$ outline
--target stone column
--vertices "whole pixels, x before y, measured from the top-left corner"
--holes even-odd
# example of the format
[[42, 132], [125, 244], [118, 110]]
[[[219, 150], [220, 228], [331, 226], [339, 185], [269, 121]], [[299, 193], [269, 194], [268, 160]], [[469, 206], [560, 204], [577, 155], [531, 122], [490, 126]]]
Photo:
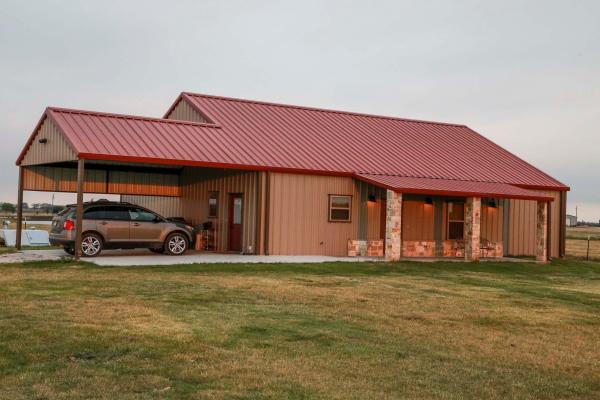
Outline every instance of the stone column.
[[537, 201], [536, 235], [535, 237], [536, 243], [536, 258], [537, 262], [541, 263], [545, 263], [549, 261], [548, 250], [547, 246], [548, 242], [548, 202]]
[[401, 238], [402, 234], [401, 230], [402, 206], [402, 194], [391, 190], [387, 190], [386, 215], [386, 234], [385, 257], [387, 261], [399, 261], [401, 256]]
[[465, 261], [478, 261], [480, 258], [480, 247], [481, 225], [481, 197], [468, 197], [465, 206], [465, 233], [464, 237], [465, 243]]

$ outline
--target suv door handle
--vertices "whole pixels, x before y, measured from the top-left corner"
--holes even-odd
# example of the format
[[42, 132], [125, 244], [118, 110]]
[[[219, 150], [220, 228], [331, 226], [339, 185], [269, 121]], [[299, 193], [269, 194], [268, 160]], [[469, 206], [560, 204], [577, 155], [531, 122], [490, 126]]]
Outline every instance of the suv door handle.
[[137, 226], [141, 225], [139, 223], [135, 222], [133, 223], [132, 224], [132, 225], [137, 227]]
[[105, 221], [103, 221], [98, 223], [101, 225], [106, 225], [109, 223]]

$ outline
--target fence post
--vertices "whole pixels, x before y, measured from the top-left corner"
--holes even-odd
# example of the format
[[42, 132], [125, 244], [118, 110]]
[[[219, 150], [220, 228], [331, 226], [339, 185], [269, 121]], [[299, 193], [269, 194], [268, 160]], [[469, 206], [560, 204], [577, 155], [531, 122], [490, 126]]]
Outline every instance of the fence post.
[[587, 245], [586, 260], [590, 261], [589, 260], [590, 243], [590, 239], [591, 235], [588, 235], [587, 240]]

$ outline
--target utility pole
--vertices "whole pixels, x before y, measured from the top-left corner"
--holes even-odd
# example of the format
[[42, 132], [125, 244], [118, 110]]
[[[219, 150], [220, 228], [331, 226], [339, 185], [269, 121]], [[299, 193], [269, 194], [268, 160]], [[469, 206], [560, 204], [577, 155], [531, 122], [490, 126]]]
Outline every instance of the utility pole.
[[54, 214], [54, 203], [55, 195], [53, 192], [52, 196], [51, 207], [51, 212], [49, 213]]
[[576, 227], [578, 223], [578, 207], [576, 206], [575, 214], [576, 218]]

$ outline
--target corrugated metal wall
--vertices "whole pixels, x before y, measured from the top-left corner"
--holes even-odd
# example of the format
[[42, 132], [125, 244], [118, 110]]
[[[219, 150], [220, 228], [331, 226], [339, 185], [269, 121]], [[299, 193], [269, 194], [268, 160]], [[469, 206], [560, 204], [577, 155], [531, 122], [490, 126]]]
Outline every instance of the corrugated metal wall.
[[[347, 240], [358, 238], [358, 231], [359, 207], [357, 203], [359, 192], [352, 178], [328, 176], [277, 173], [270, 173], [269, 186], [269, 222], [268, 227], [269, 237], [268, 242], [269, 254], [286, 255], [321, 255], [342, 256], [347, 255]], [[328, 222], [328, 202], [330, 194], [347, 195], [352, 195], [352, 222]]]
[[491, 242], [503, 242], [503, 214], [504, 210], [503, 201], [495, 200], [496, 207], [489, 207], [489, 199], [482, 199], [481, 216], [481, 240], [487, 240]]
[[[536, 210], [536, 201], [524, 200], [510, 200], [509, 209], [509, 245], [508, 249], [509, 255], [520, 256], [524, 255], [529, 256], [535, 255], [535, 235], [537, 219]], [[536, 190], [536, 192], [555, 199], [551, 203], [551, 236], [552, 240], [551, 257], [559, 257], [560, 247], [560, 231], [561, 211], [560, 192], [556, 191], [550, 191]]]
[[121, 195], [121, 200], [125, 202], [129, 202], [133, 204], [136, 204], [151, 210], [165, 217], [179, 217], [183, 216], [181, 201], [180, 197], [150, 196]]
[[[179, 196], [180, 192], [179, 181], [179, 176], [174, 174], [132, 172], [124, 171], [108, 171], [100, 169], [86, 169], [84, 191], [90, 193], [125, 194], [171, 196]], [[77, 192], [77, 170], [73, 168], [43, 166], [24, 167], [23, 181], [24, 190], [66, 192]]]
[[[30, 166], [23, 169], [23, 184], [24, 190], [41, 191], [66, 192], [76, 192], [77, 188], [77, 170], [73, 168], [63, 168], [43, 166]], [[85, 178], [84, 191], [88, 193], [106, 193], [106, 171], [98, 170], [85, 170]]]
[[411, 241], [416, 240], [434, 240], [434, 213], [435, 209], [433, 204], [429, 205], [421, 200], [404, 200], [402, 206], [403, 206], [402, 219], [402, 239]]
[[179, 175], [173, 174], [167, 174], [140, 172], [123, 171], [108, 171], [108, 193], [123, 194], [139, 194], [159, 196], [180, 196]]
[[188, 102], [184, 100], [180, 100], [167, 117], [168, 119], [197, 122], [204, 123], [208, 122], [203, 116], [190, 106]]
[[[182, 172], [181, 178], [182, 200], [182, 212], [185, 219], [197, 224], [212, 221], [215, 228], [216, 246], [217, 251], [228, 251], [229, 194], [243, 193], [243, 238], [242, 243], [245, 252], [250, 252], [249, 246], [253, 247], [251, 252], [256, 252], [257, 222], [258, 173], [253, 171], [246, 171], [200, 168], [186, 168]], [[219, 191], [218, 206], [218, 218], [208, 218], [208, 195], [210, 191]]]
[[[35, 137], [23, 159], [21, 165], [36, 165], [41, 164], [75, 160], [77, 157], [54, 123], [50, 119], [46, 117], [42, 123]], [[39, 139], [46, 139], [47, 143], [39, 143]]]
[[[358, 239], [367, 240], [375, 240], [382, 239], [381, 228], [381, 211], [385, 203], [386, 194], [386, 190], [368, 183], [358, 180], [354, 180], [358, 192], [358, 196], [355, 200], [355, 204], [359, 209], [358, 232]], [[374, 197], [375, 201], [369, 201], [369, 196]]]

